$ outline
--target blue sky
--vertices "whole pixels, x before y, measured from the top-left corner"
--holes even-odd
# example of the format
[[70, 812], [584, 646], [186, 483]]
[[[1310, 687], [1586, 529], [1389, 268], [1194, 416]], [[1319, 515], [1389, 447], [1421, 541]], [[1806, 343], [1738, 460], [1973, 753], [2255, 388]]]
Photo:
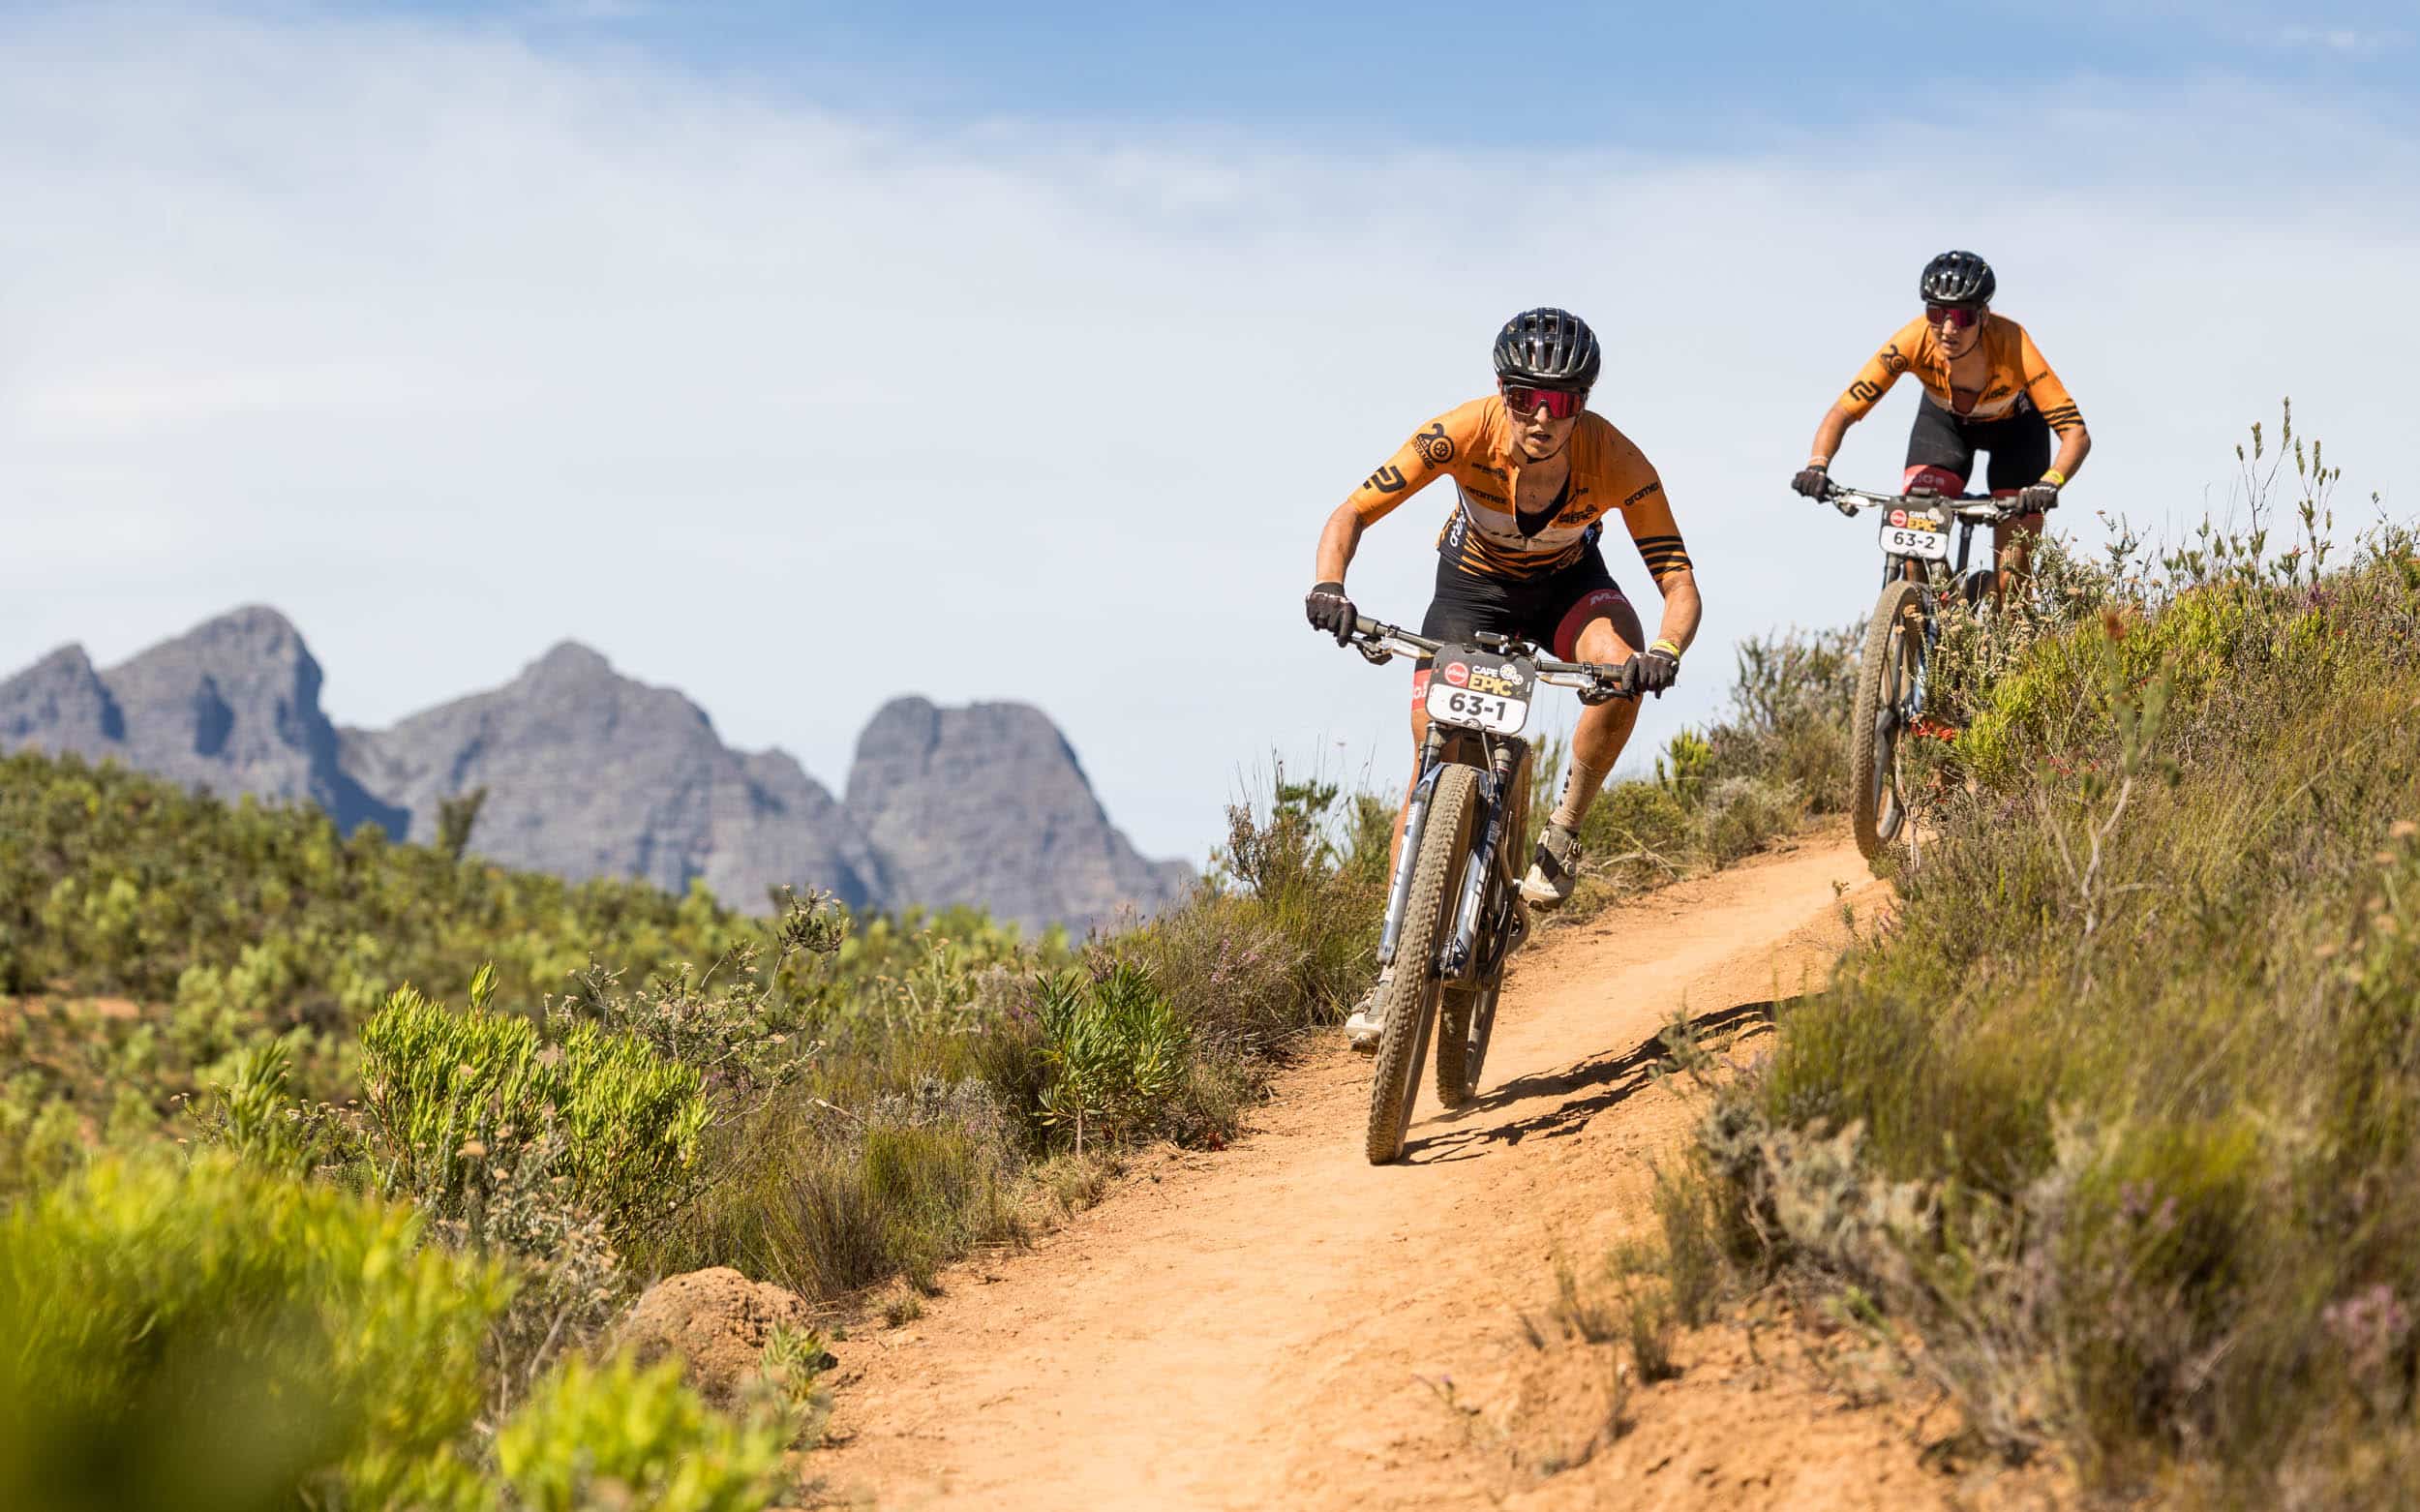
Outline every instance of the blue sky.
[[1351, 143], [1497, 144], [1509, 137], [1717, 152], [1759, 131], [1949, 109], [2000, 108], [2020, 121], [2024, 91], [2073, 75], [2164, 82], [2254, 76], [2270, 87], [2362, 93], [2376, 109], [2411, 110], [2420, 19], [2412, 5], [2368, 0], [2332, 4], [2046, 0], [2008, 7], [1903, 3], [1477, 6], [1466, 3], [1147, 5], [1123, 3], [862, 5], [567, 0], [528, 6], [442, 4], [382, 8], [507, 26], [546, 45], [630, 45], [711, 73], [789, 88], [832, 106], [933, 121], [1001, 116], [1271, 132], [1324, 127]]
[[[2285, 394], [2345, 469], [2346, 515], [2412, 510], [2408, 353], [2419, 346], [2420, 20], [2412, 5], [2036, 5], [2022, 15], [1930, 6], [1450, 13], [1438, 8], [1057, 8], [675, 5], [32, 7], [0, 3], [0, 672], [76, 639], [105, 666], [240, 602], [283, 607], [321, 657], [336, 717], [371, 725], [506, 679], [565, 636], [697, 699], [736, 744], [783, 746], [838, 788], [864, 719], [892, 693], [1032, 701], [1061, 721], [1116, 818], [1151, 853], [1200, 856], [1222, 832], [1222, 805], [1273, 756], [1384, 783], [1405, 767], [1401, 685], [1305, 632], [1299, 610], [1319, 520], [1414, 428], [1486, 387], [1486, 343], [1509, 312], [1558, 302], [1589, 317], [1612, 354], [1595, 401], [1659, 466], [1700, 568], [1709, 619], [1678, 688], [1643, 721], [1639, 754], [1719, 711], [1740, 637], [1857, 618], [1872, 598], [1873, 540], [1786, 492], [1822, 410], [1910, 308], [1916, 268], [1944, 246], [1977, 247], [2091, 419], [2098, 445], [2059, 524], [2094, 539], [2103, 510], [2166, 532], [2231, 506], [2232, 443]], [[1416, 620], [1428, 592], [1441, 489], [1371, 532], [1350, 583], [1374, 613]], [[1913, 401], [1903, 384], [1842, 451], [1844, 477], [1894, 478]], [[840, 637], [846, 677], [816, 650]]]

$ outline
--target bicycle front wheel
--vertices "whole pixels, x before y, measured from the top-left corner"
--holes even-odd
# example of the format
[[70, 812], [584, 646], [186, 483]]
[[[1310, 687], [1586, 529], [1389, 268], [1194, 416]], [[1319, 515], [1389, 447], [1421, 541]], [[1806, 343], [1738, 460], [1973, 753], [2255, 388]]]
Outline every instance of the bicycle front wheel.
[[1898, 786], [1896, 756], [1904, 729], [1903, 712], [1921, 653], [1924, 608], [1920, 585], [1898, 579], [1886, 586], [1867, 627], [1851, 724], [1852, 821], [1860, 851], [1870, 862], [1875, 861], [1905, 826], [1905, 799]]
[[1429, 805], [1388, 983], [1378, 1006], [1384, 1025], [1376, 1059], [1365, 1140], [1366, 1156], [1372, 1164], [1389, 1164], [1402, 1156], [1441, 990], [1436, 960], [1452, 918], [1478, 805], [1476, 771], [1467, 766], [1448, 765], [1441, 770]]

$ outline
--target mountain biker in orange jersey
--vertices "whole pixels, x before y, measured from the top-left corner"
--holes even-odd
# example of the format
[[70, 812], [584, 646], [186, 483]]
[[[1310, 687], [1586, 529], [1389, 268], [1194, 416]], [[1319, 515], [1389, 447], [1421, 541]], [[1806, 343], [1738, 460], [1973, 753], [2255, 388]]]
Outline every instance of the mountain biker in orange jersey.
[[[2020, 324], [1989, 310], [1997, 280], [1986, 262], [1972, 252], [1951, 251], [1930, 259], [1919, 280], [1925, 314], [1896, 332], [1865, 366], [1819, 425], [1808, 463], [1793, 479], [1794, 489], [1809, 498], [1822, 499], [1829, 467], [1850, 426], [1864, 417], [1903, 373], [1914, 373], [1923, 389], [1910, 440], [1902, 488], [1956, 495], [1964, 490], [1979, 450], [1990, 453], [1987, 479], [1993, 497], [2018, 499], [2025, 513], [1994, 528], [1994, 554], [2005, 582], [2022, 582], [2029, 565], [2028, 542], [2041, 534], [2044, 516], [2091, 450], [2091, 439], [2075, 404]], [[2060, 440], [2054, 465], [2050, 442], [2053, 432]]]
[[[1693, 570], [1658, 475], [1635, 444], [1585, 404], [1602, 365], [1600, 346], [1585, 321], [1559, 309], [1542, 308], [1517, 315], [1497, 335], [1493, 352], [1498, 392], [1449, 410], [1418, 432], [1331, 514], [1320, 536], [1306, 610], [1311, 623], [1346, 644], [1358, 613], [1344, 590], [1345, 573], [1365, 529], [1441, 475], [1454, 478], [1458, 501], [1439, 531], [1436, 594], [1420, 628], [1424, 636], [1456, 641], [1481, 631], [1522, 635], [1561, 658], [1618, 664], [1638, 653], [1637, 686], [1658, 695], [1677, 679], [1679, 659], [1700, 625], [1701, 601]], [[1523, 899], [1541, 910], [1561, 904], [1577, 880], [1579, 824], [1636, 723], [1637, 702], [1618, 699], [1584, 708], [1573, 733], [1569, 777], [1520, 890]], [[1619, 514], [1664, 601], [1657, 638], [1646, 643], [1639, 617], [1609, 572], [1596, 544], [1607, 516]], [[1372, 1016], [1375, 987], [1346, 1023], [1358, 1048], [1373, 1048], [1382, 1026]], [[1413, 674], [1411, 729], [1415, 751], [1426, 738], [1427, 659]], [[1398, 810], [1393, 845], [1400, 853], [1405, 816]]]

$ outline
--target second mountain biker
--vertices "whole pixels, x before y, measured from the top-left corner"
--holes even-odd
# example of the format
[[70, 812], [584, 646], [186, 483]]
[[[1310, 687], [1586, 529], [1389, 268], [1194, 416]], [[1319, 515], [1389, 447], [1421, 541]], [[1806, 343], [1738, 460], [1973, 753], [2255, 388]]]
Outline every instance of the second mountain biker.
[[1914, 374], [1923, 391], [1906, 453], [1903, 488], [1957, 496], [1972, 475], [1979, 451], [1989, 453], [1988, 485], [1992, 497], [2019, 499], [2023, 512], [1994, 529], [1994, 554], [2004, 586], [2016, 586], [2029, 569], [2027, 543], [2041, 536], [2044, 516], [2092, 447], [2078, 408], [2022, 325], [1990, 310], [1997, 279], [1984, 259], [1969, 251], [1950, 251], [1931, 258], [1919, 277], [1924, 314], [1896, 332], [1872, 357], [1820, 423], [1808, 462], [1792, 482], [1798, 493], [1822, 499], [1830, 464], [1848, 429], [1870, 411], [1902, 374]]
[[[1457, 641], [1481, 631], [1520, 634], [1565, 659], [1618, 664], [1640, 652], [1635, 685], [1657, 694], [1672, 684], [1701, 619], [1701, 602], [1691, 564], [1657, 473], [1634, 443], [1585, 403], [1602, 368], [1601, 347], [1584, 320], [1559, 309], [1540, 308], [1516, 316], [1499, 331], [1493, 351], [1498, 392], [1453, 408], [1419, 430], [1331, 514], [1321, 533], [1306, 611], [1311, 623], [1346, 642], [1357, 616], [1343, 582], [1363, 531], [1440, 475], [1454, 478], [1458, 502], [1439, 532], [1436, 594], [1420, 628], [1424, 636]], [[1638, 713], [1635, 701], [1622, 699], [1584, 709], [1572, 735], [1570, 773], [1521, 891], [1531, 907], [1553, 908], [1567, 898], [1577, 878], [1580, 820], [1625, 745]], [[1664, 601], [1657, 638], [1646, 645], [1639, 616], [1614, 581], [1596, 545], [1606, 516], [1619, 514]], [[1381, 1029], [1366, 995], [1346, 1026], [1356, 1047], [1372, 1048]], [[1426, 736], [1427, 661], [1414, 672], [1411, 723], [1415, 750]], [[1399, 811], [1394, 845], [1404, 836]]]

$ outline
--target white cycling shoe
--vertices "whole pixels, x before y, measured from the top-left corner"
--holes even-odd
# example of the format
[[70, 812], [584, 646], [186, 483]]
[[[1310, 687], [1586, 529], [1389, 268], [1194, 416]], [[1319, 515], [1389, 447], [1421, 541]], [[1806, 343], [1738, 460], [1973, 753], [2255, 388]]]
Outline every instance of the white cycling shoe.
[[1541, 912], [1554, 910], [1569, 898], [1579, 875], [1580, 844], [1575, 832], [1551, 823], [1542, 832], [1532, 865], [1520, 887], [1520, 896], [1530, 908]]

